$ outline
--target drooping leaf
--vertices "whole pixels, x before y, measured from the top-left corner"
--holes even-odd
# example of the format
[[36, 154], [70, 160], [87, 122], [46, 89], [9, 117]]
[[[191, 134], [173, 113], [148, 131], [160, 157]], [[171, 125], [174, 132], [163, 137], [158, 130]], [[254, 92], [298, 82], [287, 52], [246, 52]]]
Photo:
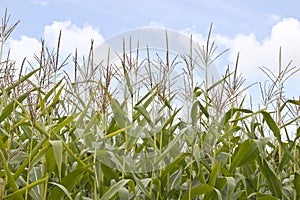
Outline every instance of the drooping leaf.
[[[50, 182], [48, 183], [54, 185], [58, 188], [63, 192], [64, 192], [67, 197], [71, 200], [72, 200], [72, 197], [70, 193], [67, 189], [67, 188], [62, 185], [58, 183], [52, 182]], [[50, 197], [49, 198], [50, 200]]]
[[228, 122], [233, 116], [236, 112], [250, 113], [254, 113], [251, 110], [239, 108], [233, 108], [229, 110], [224, 114], [224, 115], [222, 119], [223, 120], [221, 120], [224, 125], [228, 123]]
[[121, 180], [116, 183], [110, 187], [108, 191], [106, 191], [102, 197], [101, 196], [100, 200], [105, 200], [112, 199], [118, 192], [118, 191], [131, 181], [132, 183], [132, 180], [130, 179], [124, 179], [122, 180]]
[[270, 113], [269, 113], [265, 111], [261, 111], [262, 114], [267, 124], [272, 131], [274, 135], [278, 140], [280, 143], [281, 141], [281, 137], [280, 130], [273, 118], [271, 117]]

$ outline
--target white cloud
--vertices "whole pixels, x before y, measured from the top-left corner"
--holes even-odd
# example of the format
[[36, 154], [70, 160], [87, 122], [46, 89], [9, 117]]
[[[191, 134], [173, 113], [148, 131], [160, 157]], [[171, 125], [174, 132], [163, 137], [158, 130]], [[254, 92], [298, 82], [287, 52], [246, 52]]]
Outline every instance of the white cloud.
[[190, 27], [192, 28], [187, 28], [183, 30], [180, 31], [180, 33], [184, 34], [190, 37], [192, 35], [193, 40], [194, 40], [200, 44], [200, 45], [203, 44], [204, 44], [205, 40], [205, 39], [202, 34], [195, 31], [195, 27]]
[[33, 38], [25, 36], [21, 36], [19, 40], [17, 39], [10, 38], [7, 42], [7, 45], [4, 54], [5, 55], [9, 48], [10, 50], [10, 59], [16, 61], [16, 66], [18, 69], [21, 65], [24, 58], [26, 58], [26, 61], [33, 63], [34, 61], [34, 55], [38, 55], [41, 49], [41, 43], [35, 38]]
[[[216, 35], [216, 41], [230, 48], [229, 60], [231, 64], [235, 63], [236, 57], [238, 52], [240, 52], [239, 69], [247, 79], [253, 81], [260, 80], [264, 76], [257, 67], [263, 66], [267, 67], [274, 72], [278, 72], [279, 48], [282, 47], [282, 65], [286, 66], [290, 60], [293, 60], [293, 65], [300, 66], [300, 58], [298, 54], [300, 45], [300, 24], [299, 20], [292, 18], [286, 18], [274, 25], [271, 31], [269, 36], [262, 41], [258, 40], [253, 33], [247, 34], [249, 35], [240, 34], [232, 38], [220, 35]], [[299, 78], [300, 74], [299, 73], [295, 75]]]
[[[46, 46], [51, 50], [57, 47], [58, 38], [60, 29], [62, 30], [62, 34], [60, 50], [60, 54], [63, 59], [68, 55], [74, 53], [76, 48], [78, 49], [78, 55], [80, 59], [83, 56], [88, 54], [92, 38], [94, 41], [94, 47], [97, 47], [104, 40], [98, 29], [86, 24], [81, 27], [76, 26], [69, 21], [64, 21], [60, 22], [56, 21], [51, 24], [44, 27], [44, 32], [42, 38], [45, 39]], [[30, 63], [35, 63], [34, 55], [39, 55], [41, 48], [41, 43], [37, 38], [30, 37], [23, 35], [19, 39], [11, 38], [8, 40], [5, 46], [5, 53], [10, 49], [10, 58], [16, 61], [16, 67], [19, 67], [25, 56]]]
[[78, 51], [78, 55], [86, 55], [88, 54], [92, 38], [94, 41], [94, 47], [96, 48], [99, 44], [103, 42], [104, 40], [102, 36], [99, 32], [99, 30], [87, 24], [83, 25], [83, 27], [79, 27], [71, 23], [71, 21], [64, 21], [60, 22], [56, 21], [49, 25], [45, 26], [44, 31], [44, 38], [48, 45], [52, 48], [56, 48], [60, 29], [62, 31], [61, 46], [60, 45], [61, 53], [66, 56], [71, 53], [74, 53], [76, 47]]

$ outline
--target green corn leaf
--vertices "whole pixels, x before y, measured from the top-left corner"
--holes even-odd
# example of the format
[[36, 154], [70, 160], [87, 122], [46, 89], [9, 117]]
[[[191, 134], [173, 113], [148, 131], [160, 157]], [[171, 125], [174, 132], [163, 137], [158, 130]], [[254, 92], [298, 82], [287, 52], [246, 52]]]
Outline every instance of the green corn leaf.
[[[150, 183], [152, 179], [151, 178], [141, 179], [137, 178], [134, 174], [133, 177], [134, 175], [134, 180], [136, 184], [138, 189], [140, 189], [140, 193], [141, 193], [147, 197], [148, 199], [152, 199], [150, 195], [149, 196], [150, 192], [147, 188], [148, 184]], [[138, 192], [137, 193], [138, 195]]]
[[145, 104], [143, 105], [146, 109], [148, 106], [152, 101], [152, 100], [155, 96], [154, 94], [152, 95], [150, 94], [154, 93], [152, 92], [156, 90], [159, 84], [156, 85], [150, 89], [147, 93], [147, 94], [144, 95], [136, 104], [136, 106], [140, 105], [146, 98], [150, 96], [149, 100], [150, 99], [146, 105]]
[[199, 105], [200, 109], [202, 112], [206, 117], [207, 118], [209, 118], [209, 114], [206, 108], [199, 102]]
[[186, 157], [190, 155], [189, 153], [184, 153], [179, 155], [176, 158], [164, 168], [161, 174], [161, 175], [163, 178], [167, 176], [171, 173], [171, 174], [177, 170], [180, 166], [180, 162], [182, 162]]
[[119, 129], [106, 135], [102, 138], [100, 139], [103, 140], [108, 139], [121, 133], [133, 127], [135, 124], [131, 124], [130, 126]]
[[280, 173], [285, 169], [288, 167], [289, 163], [289, 161], [292, 161], [293, 163], [293, 158], [294, 160], [293, 156], [290, 151], [286, 150], [283, 155], [280, 164], [279, 162], [278, 171]]
[[190, 195], [188, 190], [184, 195], [183, 194], [182, 200], [187, 200], [197, 196], [205, 194], [210, 192], [214, 190], [214, 187], [210, 185], [205, 184], [197, 186], [193, 188], [192, 189]]
[[200, 102], [196, 101], [192, 106], [191, 110], [191, 114], [192, 124], [195, 124], [198, 119], [199, 115], [198, 108], [198, 103]]
[[5, 158], [2, 151], [0, 151], [0, 159], [2, 163], [2, 165], [5, 171], [5, 173], [8, 178], [8, 182], [12, 189], [15, 194], [16, 192], [16, 195], [14, 195], [15, 199], [21, 200], [23, 199], [22, 195], [18, 192], [19, 189], [17, 184], [8, 165], [9, 164]]
[[257, 159], [257, 162], [260, 168], [260, 170], [266, 179], [270, 190], [272, 193], [272, 194], [281, 199], [282, 197], [282, 187], [281, 182], [278, 177], [278, 176], [274, 171], [270, 165], [266, 160]]
[[294, 175], [294, 180], [293, 182], [296, 193], [296, 199], [300, 199], [300, 173], [298, 172], [297, 171]]
[[[27, 80], [38, 71], [41, 69], [39, 68], [37, 69], [32, 71], [24, 76], [19, 80], [14, 83], [5, 89], [6, 93], [10, 93], [12, 89], [13, 89], [22, 83]], [[1, 97], [3, 93], [0, 89], [0, 95]]]
[[278, 200], [278, 198], [273, 196], [267, 195], [266, 196], [258, 197], [257, 200]]
[[108, 191], [106, 191], [102, 197], [101, 196], [100, 200], [106, 200], [111, 199], [117, 194], [119, 190], [125, 186], [127, 184], [129, 184], [129, 182], [132, 182], [132, 184], [134, 184], [133, 181], [130, 179], [124, 179], [122, 180], [121, 180], [110, 187]]
[[[31, 166], [36, 166], [41, 160], [42, 162], [42, 160], [47, 153], [50, 146], [49, 143], [46, 143], [40, 150], [33, 158], [31, 161]], [[53, 161], [54, 159], [51, 161], [53, 162], [55, 166], [55, 163]]]
[[175, 189], [179, 187], [182, 180], [182, 171], [181, 166], [177, 171], [177, 173], [172, 177], [171, 178], [170, 183], [171, 181], [170, 187], [171, 191], [173, 189]]
[[237, 149], [235, 150], [232, 161], [229, 171], [233, 172], [233, 170], [237, 167], [252, 161], [253, 160], [259, 155], [259, 151], [256, 143], [252, 140], [248, 139], [239, 145]]
[[119, 177], [118, 176], [114, 170], [114, 169], [104, 164], [101, 164], [101, 170], [102, 170], [104, 175], [107, 179], [108, 181], [112, 181], [110, 180], [115, 179], [115, 181], [119, 181]]
[[53, 147], [49, 145], [49, 148], [47, 148], [46, 155], [46, 160], [47, 172], [51, 174], [55, 169], [57, 165], [55, 161], [54, 163], [55, 157], [53, 150]]
[[[61, 182], [57, 184], [62, 185], [60, 186], [56, 185], [53, 189], [49, 194], [48, 199], [60, 199], [62, 198], [70, 192], [71, 192], [74, 187], [79, 184], [86, 170], [85, 166], [84, 168], [80, 168], [70, 173], [64, 177], [63, 177]], [[62, 189], [64, 187], [67, 189]]]
[[43, 178], [36, 181], [27, 185], [24, 187], [23, 187], [15, 192], [6, 196], [5, 199], [13, 199], [11, 200], [17, 199], [21, 199], [18, 197], [22, 195], [21, 194], [25, 193], [26, 190], [29, 190], [34, 187], [40, 184], [42, 184], [46, 182], [47, 181], [47, 177], [45, 178]]
[[157, 158], [153, 163], [154, 166], [158, 165], [161, 160], [165, 158], [167, 158], [170, 153], [170, 151], [173, 151], [177, 149], [179, 143], [178, 143], [183, 134], [182, 133], [178, 135], [168, 144], [167, 148], [162, 150], [162, 151]]
[[280, 143], [281, 141], [281, 137], [280, 130], [273, 118], [271, 117], [270, 113], [269, 113], [265, 111], [261, 111], [262, 114], [267, 124], [272, 131], [274, 135], [278, 140]]
[[173, 113], [166, 121], [163, 126], [162, 129], [166, 128], [168, 125], [172, 124], [176, 116], [179, 112], [181, 109], [179, 109]]
[[222, 122], [224, 125], [228, 123], [228, 122], [233, 116], [236, 112], [250, 113], [254, 113], [251, 110], [239, 108], [233, 108], [229, 110], [228, 110], [224, 115], [222, 119]]
[[211, 172], [209, 177], [209, 181], [208, 184], [212, 186], [215, 186], [215, 181], [216, 183], [217, 176], [220, 170], [221, 166], [221, 161], [219, 161], [213, 168]]
[[58, 102], [60, 98], [60, 96], [64, 88], [64, 86], [62, 86], [56, 93], [56, 95], [55, 95], [51, 104], [51, 107], [54, 107]]
[[290, 104], [293, 104], [297, 106], [300, 106], [300, 101], [295, 100], [291, 99], [290, 99], [286, 101], [285, 101], [283, 105], [280, 106], [279, 112], [283, 112], [282, 111], [284, 108], [284, 106], [285, 108], [288, 103]]
[[229, 197], [232, 195], [236, 187], [236, 179], [235, 179], [232, 177], [223, 177], [225, 178], [227, 183], [227, 187], [226, 196]]
[[28, 157], [27, 157], [18, 168], [14, 175], [15, 180], [16, 179], [21, 175], [24, 170], [28, 165], [28, 163], [29, 163], [32, 156], [33, 157], [35, 157], [40, 151], [42, 147], [48, 140], [49, 139], [45, 137], [32, 149], [31, 153], [31, 157], [29, 155]]
[[67, 125], [74, 120], [74, 115], [71, 115], [69, 116], [57, 125], [56, 126], [53, 131], [53, 134], [56, 134], [63, 128]]
[[128, 200], [129, 198], [129, 191], [124, 187], [123, 187], [119, 189], [118, 194], [120, 200]]
[[127, 119], [126, 114], [122, 109], [120, 104], [119, 103], [116, 99], [111, 99], [111, 106], [114, 116], [114, 118], [116, 122], [120, 128], [124, 128], [129, 124], [129, 120]]
[[97, 124], [98, 121], [97, 121], [99, 117], [99, 115], [98, 114], [94, 114], [89, 120], [87, 124], [85, 125], [84, 130], [85, 133], [89, 132], [92, 127], [96, 124]]
[[30, 93], [31, 92], [28, 92], [24, 94], [19, 97], [18, 98], [17, 100], [13, 101], [12, 101], [6, 105], [0, 114], [0, 122], [1, 122], [7, 118], [15, 109], [17, 105], [16, 101], [20, 103], [23, 102], [24, 99], [27, 98]]
[[79, 126], [84, 124], [84, 120], [86, 117], [91, 104], [91, 100], [89, 100], [89, 101], [85, 106], [82, 112], [81, 111], [79, 117], [78, 117], [76, 122], [75, 125], [76, 127], [80, 127]]
[[52, 140], [49, 141], [52, 146], [53, 151], [55, 159], [55, 160], [57, 167], [59, 175], [59, 179], [61, 180], [61, 172], [62, 166], [63, 150], [63, 146], [62, 141], [56, 140], [54, 140], [50, 141]]
[[[63, 192], [64, 192], [69, 199], [72, 200], [72, 197], [70, 193], [63, 185], [53, 182], [50, 182], [48, 183], [54, 185], [58, 188]], [[50, 200], [50, 197], [49, 198]]]
[[[46, 93], [43, 99], [43, 102], [47, 102], [48, 99], [54, 92], [59, 86], [62, 82], [63, 80], [63, 79], [59, 81], [54, 87], [49, 90], [47, 94]], [[63, 87], [62, 86], [60, 90], [61, 90], [65, 87]], [[60, 94], [61, 92], [58, 93]]]
[[222, 78], [222, 79], [219, 80], [210, 86], [207, 90], [208, 91], [212, 90], [213, 89], [217, 86], [221, 84], [229, 77], [233, 74], [233, 73], [234, 72], [230, 73]]
[[139, 112], [138, 116], [139, 114], [143, 115], [147, 122], [151, 125], [153, 124], [153, 123], [149, 114], [147, 110], [142, 106], [136, 106], [133, 108]]

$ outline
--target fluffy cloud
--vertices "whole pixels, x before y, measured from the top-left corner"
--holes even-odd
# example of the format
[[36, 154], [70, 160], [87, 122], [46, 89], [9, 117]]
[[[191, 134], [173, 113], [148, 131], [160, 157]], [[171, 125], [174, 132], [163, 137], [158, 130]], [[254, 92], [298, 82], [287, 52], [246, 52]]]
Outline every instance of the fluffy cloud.
[[79, 27], [71, 23], [71, 21], [66, 21], [60, 22], [56, 21], [49, 25], [45, 26], [44, 33], [44, 37], [49, 47], [54, 48], [57, 46], [58, 35], [60, 30], [62, 30], [61, 47], [60, 45], [62, 55], [67, 55], [74, 52], [77, 47], [78, 55], [86, 55], [89, 51], [91, 43], [91, 39], [95, 40], [94, 41], [94, 47], [96, 47], [105, 40], [99, 32], [99, 30], [87, 24], [83, 25], [83, 27]]
[[[274, 25], [268, 37], [261, 41], [258, 40], [253, 33], [246, 35], [240, 34], [233, 38], [229, 38], [218, 34], [216, 37], [217, 42], [221, 43], [230, 48], [229, 60], [232, 65], [235, 62], [237, 53], [240, 52], [239, 66], [239, 70], [246, 79], [248, 83], [260, 82], [266, 80], [267, 78], [259, 68], [260, 66], [268, 67], [273, 73], [278, 74], [279, 58], [279, 48], [282, 47], [282, 67], [285, 67], [292, 59], [292, 67], [296, 66], [300, 68], [300, 58], [298, 54], [300, 45], [300, 21], [293, 18], [287, 18], [280, 21]], [[298, 71], [295, 75], [286, 82], [285, 86], [286, 96], [291, 97], [296, 97], [300, 95], [300, 91], [298, 87], [294, 87], [295, 83], [299, 82], [300, 78], [300, 72]], [[254, 89], [257, 91], [258, 88]]]
[[[299, 20], [292, 18], [286, 18], [274, 25], [271, 31], [269, 36], [262, 41], [258, 40], [253, 33], [247, 34], [249, 35], [240, 34], [232, 38], [220, 35], [216, 35], [216, 41], [230, 48], [229, 60], [232, 65], [235, 61], [238, 52], [240, 52], [239, 69], [247, 79], [253, 81], [260, 80], [264, 77], [263, 73], [257, 72], [259, 71], [258, 67], [264, 66], [269, 68], [274, 72], [278, 72], [279, 48], [282, 47], [282, 65], [285, 66], [287, 65], [289, 61], [293, 60], [293, 66], [300, 66], [300, 58], [298, 54], [298, 50], [300, 46], [300, 24]], [[298, 72], [296, 75], [299, 79], [300, 75]]]
[[34, 61], [34, 55], [38, 55], [41, 49], [41, 43], [35, 38], [25, 36], [21, 36], [20, 39], [16, 39], [10, 38], [7, 42], [5, 48], [6, 46], [6, 48], [4, 52], [5, 55], [9, 48], [10, 52], [10, 59], [16, 61], [16, 68], [20, 67], [22, 62], [25, 57], [27, 62], [33, 63]]
[[[98, 29], [86, 24], [81, 27], [79, 27], [71, 23], [71, 21], [56, 21], [51, 24], [45, 26], [43, 36], [42, 38], [45, 39], [46, 46], [51, 50], [57, 47], [58, 38], [60, 30], [62, 31], [62, 35], [60, 49], [60, 54], [62, 58], [64, 58], [71, 53], [74, 53], [76, 48], [78, 49], [78, 56], [82, 57], [84, 55], [88, 55], [89, 50], [92, 38], [94, 41], [94, 46], [96, 47], [104, 40]], [[33, 63], [34, 61], [34, 55], [39, 55], [41, 48], [41, 43], [38, 39], [26, 36], [22, 36], [18, 39], [10, 38], [7, 42], [5, 47], [7, 52], [9, 48], [11, 52], [11, 59], [16, 60], [17, 67], [21, 65], [22, 59], [26, 57], [28, 62]]]

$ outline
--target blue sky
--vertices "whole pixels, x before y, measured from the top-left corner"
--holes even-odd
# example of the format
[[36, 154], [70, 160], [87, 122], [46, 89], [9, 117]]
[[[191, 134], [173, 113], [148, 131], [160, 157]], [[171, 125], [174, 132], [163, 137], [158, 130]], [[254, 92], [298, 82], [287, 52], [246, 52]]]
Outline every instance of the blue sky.
[[[75, 48], [82, 49], [82, 54], [87, 51], [90, 39], [94, 37], [96, 45], [122, 32], [143, 27], [156, 26], [168, 28], [178, 31], [193, 34], [200, 39], [206, 36], [210, 23], [213, 22], [213, 36], [219, 46], [231, 49], [228, 53], [224, 55], [226, 64], [233, 65], [237, 52], [241, 52], [240, 63], [241, 71], [246, 77], [249, 83], [262, 79], [262, 75], [257, 75], [258, 66], [266, 66], [275, 71], [277, 66], [279, 46], [283, 47], [284, 64], [293, 58], [293, 65], [300, 66], [300, 59], [298, 54], [300, 45], [300, 14], [299, 10], [300, 4], [299, 0], [253, 0], [249, 1], [235, 0], [146, 0], [125, 0], [121, 1], [113, 0], [0, 0], [0, 13], [4, 13], [6, 7], [11, 15], [11, 21], [22, 20], [8, 42], [6, 49], [10, 48], [18, 60], [23, 56], [30, 57], [40, 45], [40, 39], [44, 38], [50, 47], [55, 46], [59, 30], [63, 29], [63, 35], [65, 54], [73, 52]], [[298, 97], [300, 93], [299, 87], [294, 87], [300, 80], [299, 71], [287, 85], [287, 95]]]
[[172, 29], [179, 30], [192, 28], [196, 31], [205, 33], [210, 23], [214, 22], [214, 31], [218, 33], [233, 36], [239, 33], [246, 34], [252, 32], [256, 34], [257, 38], [262, 39], [269, 33], [272, 26], [277, 20], [288, 17], [300, 18], [299, 9], [300, 3], [296, 0], [292, 1], [274, 0], [253, 0], [249, 1], [227, 0], [180, 0], [125, 0], [121, 1], [113, 0], [46, 0], [1, 0], [1, 14], [7, 8], [14, 19], [20, 19], [21, 23], [15, 34], [25, 34], [31, 36], [38, 37], [42, 34], [44, 26], [55, 21], [69, 20], [73, 23], [79, 26], [86, 23], [99, 28], [104, 37], [106, 38], [127, 30], [141, 27], [156, 23]]

